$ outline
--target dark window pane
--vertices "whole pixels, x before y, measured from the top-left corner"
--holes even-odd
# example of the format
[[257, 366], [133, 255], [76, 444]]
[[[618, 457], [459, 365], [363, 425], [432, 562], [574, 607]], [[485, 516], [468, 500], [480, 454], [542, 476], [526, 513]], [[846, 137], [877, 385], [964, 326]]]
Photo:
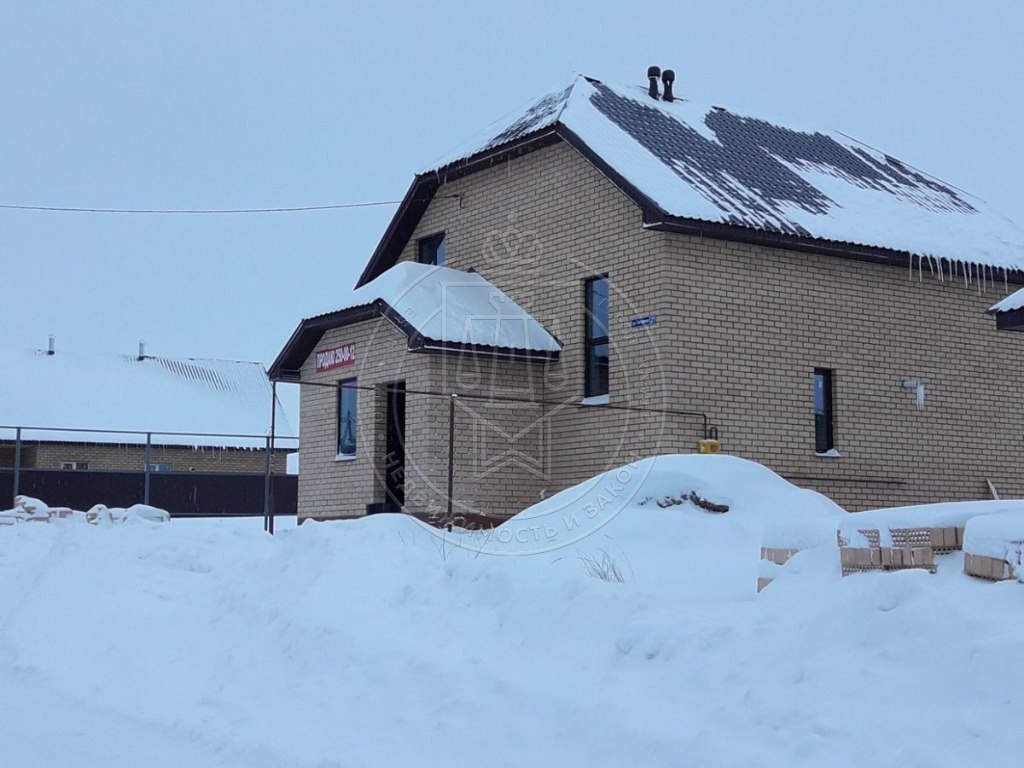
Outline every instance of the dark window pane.
[[815, 388], [814, 392], [815, 402], [815, 448], [818, 453], [824, 453], [834, 448], [832, 371], [828, 369], [815, 369]]
[[357, 440], [357, 398], [358, 392], [355, 388], [357, 380], [351, 379], [340, 383], [338, 398], [338, 413], [337, 454], [342, 455], [355, 455]]
[[418, 246], [419, 250], [418, 257], [419, 262], [427, 264], [443, 266], [446, 262], [445, 233], [439, 233], [420, 240]]
[[606, 277], [588, 279], [585, 283], [585, 373], [584, 392], [586, 397], [608, 394], [609, 386], [609, 285]]
[[588, 345], [586, 381], [586, 387], [585, 396], [590, 397], [609, 394], [609, 347], [607, 343]]
[[587, 311], [588, 321], [588, 334], [590, 339], [604, 338], [608, 337], [609, 315], [608, 282], [607, 278], [599, 278], [588, 281]]

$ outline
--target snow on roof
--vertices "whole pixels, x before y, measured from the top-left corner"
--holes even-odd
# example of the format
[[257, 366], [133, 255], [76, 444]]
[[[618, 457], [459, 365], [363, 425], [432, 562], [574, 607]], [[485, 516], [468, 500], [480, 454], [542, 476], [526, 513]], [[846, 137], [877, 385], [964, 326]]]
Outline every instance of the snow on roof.
[[670, 103], [650, 99], [645, 87], [619, 88], [579, 75], [568, 87], [547, 95], [522, 112], [491, 126], [485, 136], [453, 152], [429, 169], [434, 171], [553, 126], [564, 126], [668, 216], [747, 227], [758, 230], [905, 251], [919, 257], [1010, 270], [1024, 270], [1024, 232], [979, 199], [839, 133], [798, 130], [681, 99]]
[[990, 313], [1001, 313], [1008, 312], [1020, 309], [1024, 309], [1024, 289], [1019, 289], [991, 307], [988, 311]]
[[[55, 354], [29, 349], [0, 349], [4, 373], [0, 378], [0, 425], [51, 428], [22, 434], [25, 439], [109, 443], [145, 443], [145, 434], [80, 433], [70, 430], [134, 430], [193, 433], [189, 435], [153, 434], [153, 444], [197, 446], [262, 447], [266, 442], [258, 437], [200, 437], [201, 433], [270, 435], [271, 384], [261, 363], [208, 359], [174, 358], [147, 356], [140, 360], [134, 355], [102, 355], [73, 350], [65, 351], [58, 346]], [[295, 434], [278, 402], [275, 434], [290, 436]], [[14, 429], [0, 429], [0, 439], [14, 439]], [[292, 447], [290, 440], [279, 447]]]
[[561, 349], [560, 343], [535, 319], [498, 288], [476, 273], [459, 271], [445, 267], [409, 262], [400, 262], [369, 283], [353, 291], [339, 311], [369, 306], [378, 301], [383, 301], [414, 330], [428, 342], [467, 344], [513, 350], [556, 352]]

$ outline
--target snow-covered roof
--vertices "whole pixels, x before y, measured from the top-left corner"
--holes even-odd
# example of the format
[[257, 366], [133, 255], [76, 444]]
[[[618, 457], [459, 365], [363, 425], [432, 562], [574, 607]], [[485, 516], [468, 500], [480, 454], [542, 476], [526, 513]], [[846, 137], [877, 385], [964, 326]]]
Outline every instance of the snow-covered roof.
[[988, 312], [993, 314], [1009, 312], [1016, 310], [1024, 309], [1024, 289], [1019, 289], [991, 307]]
[[455, 168], [460, 162], [554, 127], [583, 145], [624, 181], [669, 217], [737, 226], [774, 233], [908, 252], [916, 257], [1009, 270], [1024, 270], [1024, 232], [978, 198], [840, 133], [798, 130], [682, 99], [670, 102], [651, 99], [644, 87], [615, 87], [580, 75], [568, 86], [544, 97], [523, 111], [491, 126], [485, 134], [438, 161], [426, 173]]
[[[260, 436], [270, 434], [272, 388], [262, 363], [148, 356], [140, 360], [134, 355], [94, 354], [58, 347], [52, 356], [41, 350], [0, 348], [4, 374], [0, 375], [0, 426], [51, 428], [23, 433], [23, 437], [38, 440], [111, 443], [145, 443], [145, 434], [80, 433], [72, 430], [141, 430], [156, 433], [192, 433], [188, 435], [153, 434], [153, 444], [197, 446], [263, 447], [266, 442], [258, 437], [199, 436], [203, 434]], [[276, 435], [295, 435], [279, 403], [276, 404]], [[13, 439], [15, 430], [0, 428], [0, 439]], [[278, 447], [293, 447], [290, 441], [278, 443]]]
[[353, 291], [335, 312], [367, 306], [381, 300], [430, 346], [430, 342], [464, 344], [506, 350], [557, 352], [562, 346], [540, 323], [502, 291], [475, 272], [464, 272], [445, 267], [411, 262], [401, 262], [367, 284]]

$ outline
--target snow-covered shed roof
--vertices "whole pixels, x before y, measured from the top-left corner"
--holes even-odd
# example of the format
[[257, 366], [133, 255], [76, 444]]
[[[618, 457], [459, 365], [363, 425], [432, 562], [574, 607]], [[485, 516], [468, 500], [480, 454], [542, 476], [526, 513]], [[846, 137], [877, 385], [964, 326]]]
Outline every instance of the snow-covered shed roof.
[[988, 313], [996, 316], [997, 329], [1001, 330], [1024, 331], [1024, 289], [1020, 289], [989, 308]]
[[360, 282], [371, 279], [393, 262], [396, 245], [387, 241], [410, 229], [397, 219], [417, 210], [415, 201], [444, 181], [502, 159], [513, 147], [522, 152], [530, 141], [537, 146], [563, 139], [578, 150], [643, 209], [645, 226], [771, 244], [855, 255], [896, 263], [910, 259], [945, 263], [948, 268], [1024, 271], [1024, 232], [978, 198], [839, 133], [800, 130], [683, 99], [668, 102], [652, 99], [642, 87], [616, 87], [579, 75], [566, 87], [544, 96], [524, 110], [494, 124], [482, 135], [422, 171]]
[[451, 350], [501, 354], [536, 359], [554, 359], [561, 350], [561, 344], [544, 326], [504, 293], [477, 273], [412, 262], [400, 262], [372, 281], [352, 291], [335, 310], [303, 320], [271, 367], [272, 378], [297, 378], [299, 368], [327, 329], [384, 315], [408, 335], [410, 351]]
[[1020, 289], [994, 305], [989, 310], [990, 313], [998, 313], [1007, 312], [1020, 309], [1024, 309], [1024, 289]]
[[[58, 346], [52, 355], [43, 350], [0, 348], [4, 374], [0, 378], [0, 426], [49, 428], [22, 434], [28, 440], [137, 444], [146, 442], [145, 434], [82, 433], [72, 430], [137, 430], [153, 432], [152, 443], [168, 445], [235, 447], [264, 447], [266, 441], [257, 436], [270, 434], [272, 387], [261, 363], [224, 360], [105, 354], [94, 354]], [[279, 402], [276, 406], [276, 435], [295, 436]], [[14, 439], [14, 429], [0, 429], [0, 439]], [[290, 442], [279, 442], [277, 447], [293, 447]], [[227, 437], [222, 435], [246, 435], [254, 437]]]

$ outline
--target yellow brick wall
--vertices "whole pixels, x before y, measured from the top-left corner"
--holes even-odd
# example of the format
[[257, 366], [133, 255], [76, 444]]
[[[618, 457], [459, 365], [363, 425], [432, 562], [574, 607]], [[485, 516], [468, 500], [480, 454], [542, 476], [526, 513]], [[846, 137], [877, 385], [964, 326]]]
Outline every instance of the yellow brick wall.
[[[848, 507], [986, 497], [988, 477], [1004, 495], [1024, 495], [1024, 419], [1018, 382], [1024, 379], [1024, 336], [998, 332], [983, 310], [1004, 293], [1000, 285], [979, 296], [977, 288], [930, 278], [910, 281], [905, 270], [835, 258], [643, 230], [640, 211], [571, 148], [559, 144], [441, 186], [401, 257], [415, 259], [417, 239], [444, 230], [449, 267], [477, 270], [537, 317], [566, 344], [561, 361], [545, 371], [545, 399], [575, 404], [583, 395], [583, 279], [596, 273], [611, 275], [612, 404], [706, 412], [720, 432], [728, 452], [761, 461], [800, 484], [823, 490]], [[701, 431], [699, 418], [545, 406], [551, 410], [552, 452], [547, 480], [538, 492], [549, 493], [640, 454], [695, 450]], [[835, 368], [835, 434], [840, 460], [814, 455], [813, 367]], [[926, 385], [926, 408], [919, 411], [900, 381], [920, 377]], [[631, 330], [630, 318], [656, 313], [659, 324], [647, 330]], [[525, 505], [536, 488], [520, 494]]]

